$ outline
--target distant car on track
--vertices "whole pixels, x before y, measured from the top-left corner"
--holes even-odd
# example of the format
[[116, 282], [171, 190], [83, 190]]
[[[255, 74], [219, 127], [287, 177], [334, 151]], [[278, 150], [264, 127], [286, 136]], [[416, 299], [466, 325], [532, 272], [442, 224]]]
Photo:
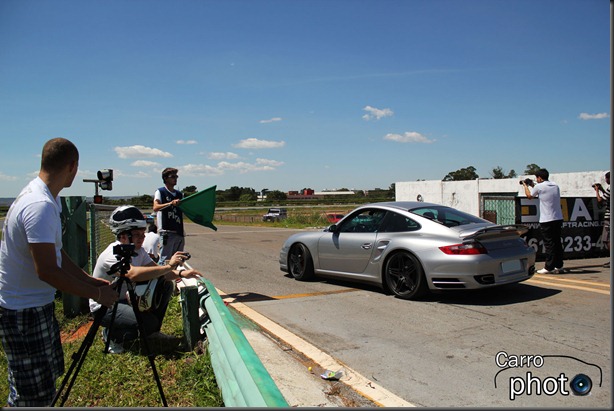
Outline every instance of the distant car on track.
[[347, 214], [342, 220], [322, 231], [301, 232], [290, 236], [281, 247], [279, 262], [281, 271], [289, 273], [297, 280], [310, 280], [317, 276], [330, 277], [378, 285], [402, 299], [415, 299], [431, 290], [452, 290], [484, 288], [520, 282], [531, 278], [535, 270], [535, 251], [521, 237], [528, 229], [521, 225], [499, 225], [447, 206], [422, 202], [383, 202], [364, 205]]
[[336, 223], [341, 220], [344, 216], [344, 214], [343, 213], [333, 212], [326, 212], [325, 214], [328, 222], [333, 224]]
[[287, 218], [287, 209], [283, 208], [269, 208], [267, 213], [262, 216], [262, 221], [266, 221], [275, 222], [283, 220]]

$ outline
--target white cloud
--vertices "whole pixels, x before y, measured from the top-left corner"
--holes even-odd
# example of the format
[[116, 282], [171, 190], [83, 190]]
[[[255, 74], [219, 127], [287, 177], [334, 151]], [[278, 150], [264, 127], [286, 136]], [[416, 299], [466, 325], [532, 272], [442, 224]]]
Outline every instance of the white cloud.
[[195, 140], [178, 140], [177, 139], [176, 144], [183, 145], [192, 145], [197, 144], [199, 143]]
[[406, 132], [402, 134], [397, 134], [389, 133], [383, 139], [402, 143], [432, 143], [437, 140], [430, 140], [423, 135], [417, 132]]
[[261, 166], [279, 167], [283, 165], [285, 163], [280, 161], [267, 159], [260, 158], [256, 158], [256, 163]]
[[231, 152], [225, 152], [227, 153], [219, 152], [212, 152], [207, 155], [207, 158], [214, 160], [230, 160], [239, 158], [239, 155]]
[[115, 147], [114, 150], [117, 154], [119, 158], [125, 159], [132, 158], [142, 158], [161, 157], [166, 158], [173, 157], [173, 155], [167, 152], [158, 149], [147, 147], [140, 145], [133, 145], [135, 146], [121, 147]]
[[591, 114], [582, 112], [578, 117], [583, 120], [587, 120], [602, 119], [611, 117], [608, 115], [610, 114], [604, 113]]
[[156, 162], [144, 160], [138, 160], [131, 163], [131, 166], [138, 167], [159, 167], [162, 165], [161, 164]]
[[263, 171], [271, 171], [285, 164], [283, 162], [269, 159], [257, 158], [255, 163], [245, 162], [241, 161], [237, 162], [221, 161], [215, 166], [200, 164], [190, 164], [180, 167], [181, 175], [198, 176], [216, 176], [224, 174], [226, 172], [237, 172], [241, 174]]
[[188, 165], [181, 166], [180, 169], [182, 175], [191, 176], [215, 176], [223, 174], [223, 171], [218, 168], [209, 165], [201, 164], [186, 164]]
[[266, 120], [260, 120], [259, 122], [262, 124], [277, 122], [282, 121], [282, 118], [280, 117], [273, 117], [273, 118]]
[[17, 177], [6, 175], [1, 172], [0, 173], [0, 181], [16, 181], [17, 179]]
[[279, 148], [285, 146], [285, 141], [275, 141], [261, 140], [254, 138], [249, 138], [240, 141], [239, 143], [233, 145], [233, 147], [239, 148], [250, 149]]
[[364, 115], [362, 117], [366, 121], [374, 119], [378, 120], [385, 117], [389, 117], [393, 115], [394, 113], [391, 109], [387, 108], [383, 109], [378, 109], [370, 106], [366, 106], [362, 109], [368, 113]]
[[229, 162], [221, 162], [217, 164], [220, 170], [236, 171], [242, 174], [251, 172], [264, 171], [270, 171], [275, 170], [277, 166], [283, 165], [283, 162], [278, 162], [273, 160], [257, 159], [256, 164], [244, 162], [231, 163]]

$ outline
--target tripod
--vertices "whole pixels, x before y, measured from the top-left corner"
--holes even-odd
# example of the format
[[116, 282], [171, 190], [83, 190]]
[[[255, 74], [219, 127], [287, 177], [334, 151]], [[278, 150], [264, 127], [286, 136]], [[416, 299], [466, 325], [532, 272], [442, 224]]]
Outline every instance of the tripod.
[[[119, 260], [119, 262], [113, 265], [107, 274], [111, 275], [119, 271], [120, 275], [113, 284], [119, 294], [122, 289], [122, 284], [125, 282], [130, 300], [136, 318], [140, 334], [140, 338], [150, 363], [159, 392], [164, 407], [168, 407], [161, 383], [157, 371], [154, 360], [154, 356], [149, 349], [149, 345], [145, 337], [141, 314], [139, 310], [133, 283], [125, 276], [129, 268], [131, 256], [134, 247], [130, 248], [125, 245], [119, 245], [117, 251], [114, 247], [114, 252]], [[60, 405], [63, 406], [66, 401], [87, 354], [93, 342], [104, 317], [109, 309], [102, 305], [96, 312], [93, 322], [83, 342], [77, 352], [72, 355], [73, 361], [52, 401], [51, 406], [55, 405], [71, 375], [75, 371], [63, 396]], [[105, 354], [109, 352], [111, 330], [114, 322], [119, 302], [116, 302], [113, 308], [104, 351]]]

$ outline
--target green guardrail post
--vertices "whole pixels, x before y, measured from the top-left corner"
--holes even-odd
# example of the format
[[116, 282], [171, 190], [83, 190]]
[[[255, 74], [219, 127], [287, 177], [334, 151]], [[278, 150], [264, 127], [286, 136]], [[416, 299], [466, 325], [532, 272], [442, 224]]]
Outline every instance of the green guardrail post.
[[200, 332], [201, 328], [199, 320], [199, 295], [197, 286], [185, 286], [181, 288], [181, 302], [184, 337], [190, 350], [193, 350], [196, 346], [199, 340], [203, 339]]
[[[86, 197], [61, 197], [62, 211], [61, 216], [63, 229], [62, 240], [64, 250], [76, 265], [87, 271], [88, 267], [87, 236], [87, 228]], [[83, 298], [66, 293], [62, 295], [64, 313], [69, 319], [83, 313], [87, 312], [87, 300]]]

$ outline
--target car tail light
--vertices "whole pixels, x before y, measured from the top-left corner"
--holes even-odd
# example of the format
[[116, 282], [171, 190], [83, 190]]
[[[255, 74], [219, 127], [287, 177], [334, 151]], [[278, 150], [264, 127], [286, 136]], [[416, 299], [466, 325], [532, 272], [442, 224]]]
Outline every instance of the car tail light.
[[446, 254], [451, 255], [470, 255], [487, 254], [487, 250], [478, 242], [472, 242], [468, 243], [464, 243], [445, 246], [439, 247], [440, 250]]

